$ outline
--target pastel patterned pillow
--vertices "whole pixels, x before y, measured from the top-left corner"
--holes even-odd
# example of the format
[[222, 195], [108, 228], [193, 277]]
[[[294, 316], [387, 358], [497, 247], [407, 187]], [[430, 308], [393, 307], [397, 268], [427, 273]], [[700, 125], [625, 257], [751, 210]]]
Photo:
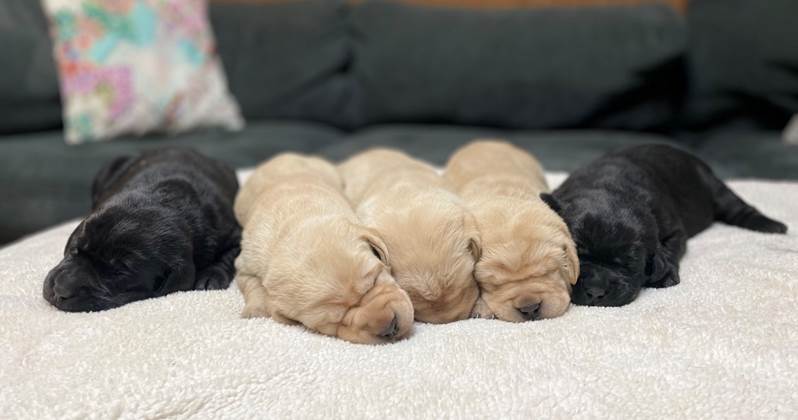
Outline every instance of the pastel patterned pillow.
[[214, 41], [207, 15], [206, 0], [42, 0], [50, 18], [56, 58], [59, 68], [67, 143], [76, 143], [108, 139], [121, 134], [141, 134], [152, 131], [178, 132], [201, 126], [219, 126], [238, 130], [244, 125], [237, 104], [229, 92], [223, 70], [215, 50]]

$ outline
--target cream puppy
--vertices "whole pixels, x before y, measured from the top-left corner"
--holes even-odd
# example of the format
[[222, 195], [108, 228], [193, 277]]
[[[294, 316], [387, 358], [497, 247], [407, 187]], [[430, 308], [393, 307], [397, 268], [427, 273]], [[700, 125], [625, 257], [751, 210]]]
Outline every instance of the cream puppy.
[[339, 170], [345, 182], [345, 192], [356, 208], [358, 216], [363, 223], [377, 231], [385, 241], [393, 274], [399, 284], [409, 295], [415, 310], [415, 318], [420, 321], [434, 323], [451, 322], [469, 317], [480, 291], [473, 277], [474, 265], [479, 256], [479, 233], [474, 219], [460, 199], [452, 190], [450, 184], [430, 166], [397, 151], [384, 149], [373, 149], [354, 156], [340, 165]]
[[300, 323], [310, 329], [356, 343], [381, 343], [405, 337], [412, 329], [413, 309], [409, 298], [391, 276], [385, 244], [374, 231], [361, 225], [343, 193], [341, 180], [334, 166], [321, 159], [293, 154], [281, 154], [259, 166], [244, 185], [235, 202], [235, 213], [243, 228], [241, 252], [235, 263], [237, 271], [236, 281], [246, 301], [241, 317], [270, 317], [276, 321], [291, 324]]
[[516, 322], [561, 316], [569, 308], [571, 287], [577, 281], [579, 266], [574, 243], [564, 221], [539, 198], [540, 193], [549, 191], [542, 169], [533, 156], [507, 142], [483, 140], [473, 142], [457, 150], [449, 159], [444, 176], [454, 184], [476, 218], [482, 238], [482, 256], [475, 269], [475, 276], [481, 290], [481, 297], [474, 310], [474, 317], [496, 317], [503, 320]]

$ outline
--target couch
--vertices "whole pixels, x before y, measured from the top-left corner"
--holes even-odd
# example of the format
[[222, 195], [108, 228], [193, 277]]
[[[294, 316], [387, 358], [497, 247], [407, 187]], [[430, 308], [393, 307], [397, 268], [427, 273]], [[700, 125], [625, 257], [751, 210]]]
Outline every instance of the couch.
[[643, 142], [671, 142], [701, 155], [725, 178], [798, 179], [798, 149], [781, 142], [781, 131], [798, 107], [798, 26], [789, 18], [798, 15], [798, 4], [790, 0], [772, 0], [768, 2], [693, 0], [681, 9], [654, 1], [604, 1], [619, 5], [540, 7], [536, 1], [465, 2], [459, 7], [456, 1], [212, 0], [210, 14], [229, 84], [248, 122], [243, 131], [204, 130], [175, 136], [153, 135], [68, 147], [63, 140], [58, 82], [44, 15], [37, 1], [4, 0], [0, 7], [0, 54], [5, 57], [0, 84], [0, 245], [56, 223], [80, 216], [88, 212], [90, 180], [102, 164], [113, 156], [166, 145], [194, 147], [239, 168], [251, 166], [281, 151], [292, 150], [339, 159], [374, 145], [396, 147], [440, 165], [456, 147], [476, 137], [504, 137], [536, 154], [549, 171], [568, 171], [609, 150]]

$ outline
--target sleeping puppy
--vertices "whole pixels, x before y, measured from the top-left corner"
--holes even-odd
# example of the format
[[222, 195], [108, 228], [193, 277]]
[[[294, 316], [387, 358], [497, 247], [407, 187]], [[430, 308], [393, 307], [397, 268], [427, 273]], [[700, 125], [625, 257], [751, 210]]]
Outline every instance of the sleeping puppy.
[[245, 184], [235, 203], [236, 216], [244, 227], [241, 253], [234, 263], [238, 271], [236, 280], [246, 302], [241, 317], [270, 317], [278, 322], [303, 325], [309, 329], [357, 343], [373, 344], [397, 340], [408, 335], [412, 329], [413, 309], [408, 296], [396, 283], [391, 275], [385, 244], [374, 231], [361, 225], [343, 194], [341, 181], [335, 167], [322, 159], [282, 153], [258, 167]]
[[160, 296], [177, 291], [227, 288], [233, 276], [233, 261], [239, 252], [240, 228], [233, 214], [233, 202], [238, 186], [235, 172], [228, 167], [191, 150], [169, 148], [144, 152], [137, 156], [126, 156], [115, 159], [102, 169], [95, 178], [92, 188], [92, 212], [74, 231], [67, 242], [63, 260], [49, 272], [44, 282], [43, 297], [58, 309], [66, 311], [97, 311], [117, 307], [133, 301]]
[[552, 194], [541, 197], [565, 219], [577, 244], [581, 267], [581, 275], [574, 289], [573, 303], [600, 306], [622, 306], [635, 299], [642, 287], [668, 287], [679, 283], [679, 261], [685, 253], [687, 239], [706, 229], [716, 220], [760, 232], [785, 233], [788, 228], [783, 224], [768, 218], [746, 203], [717, 178], [706, 164], [693, 155], [670, 146], [653, 144], [629, 147], [602, 157], [575, 172]]
[[415, 319], [431, 323], [444, 323], [468, 318], [478, 296], [478, 288], [473, 277], [474, 265], [479, 256], [479, 233], [473, 218], [445, 180], [430, 166], [397, 151], [384, 149], [373, 149], [354, 156], [340, 165], [339, 170], [346, 184], [346, 192], [363, 223], [377, 230], [385, 241], [390, 257], [392, 272], [400, 286], [408, 293], [415, 309]]
[[567, 311], [570, 304], [571, 286], [576, 282], [579, 267], [574, 244], [563, 220], [539, 198], [539, 193], [549, 191], [541, 166], [530, 154], [504, 141], [481, 140], [473, 142], [459, 149], [449, 158], [444, 176], [452, 182], [476, 218], [482, 238], [482, 256], [476, 266], [475, 276], [481, 290], [481, 297], [472, 314], [477, 317], [495, 317], [506, 321], [519, 322], [560, 316]]

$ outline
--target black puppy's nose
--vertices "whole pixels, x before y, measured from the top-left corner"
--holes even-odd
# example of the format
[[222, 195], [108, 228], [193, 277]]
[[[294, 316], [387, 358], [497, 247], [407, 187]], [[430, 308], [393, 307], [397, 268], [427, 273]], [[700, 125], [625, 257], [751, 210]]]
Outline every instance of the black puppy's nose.
[[599, 287], [595, 286], [585, 287], [585, 294], [589, 301], [592, 302], [598, 301], [606, 295], [606, 289]]
[[69, 285], [65, 285], [63, 282], [55, 281], [52, 289], [54, 296], [63, 299], [67, 299], [73, 297], [75, 293], [76, 288]]
[[381, 337], [387, 339], [393, 339], [397, 334], [399, 330], [398, 322], [395, 314], [394, 317], [387, 327], [378, 335]]
[[536, 303], [527, 305], [517, 309], [525, 320], [535, 320], [539, 318], [540, 314], [540, 303]]

